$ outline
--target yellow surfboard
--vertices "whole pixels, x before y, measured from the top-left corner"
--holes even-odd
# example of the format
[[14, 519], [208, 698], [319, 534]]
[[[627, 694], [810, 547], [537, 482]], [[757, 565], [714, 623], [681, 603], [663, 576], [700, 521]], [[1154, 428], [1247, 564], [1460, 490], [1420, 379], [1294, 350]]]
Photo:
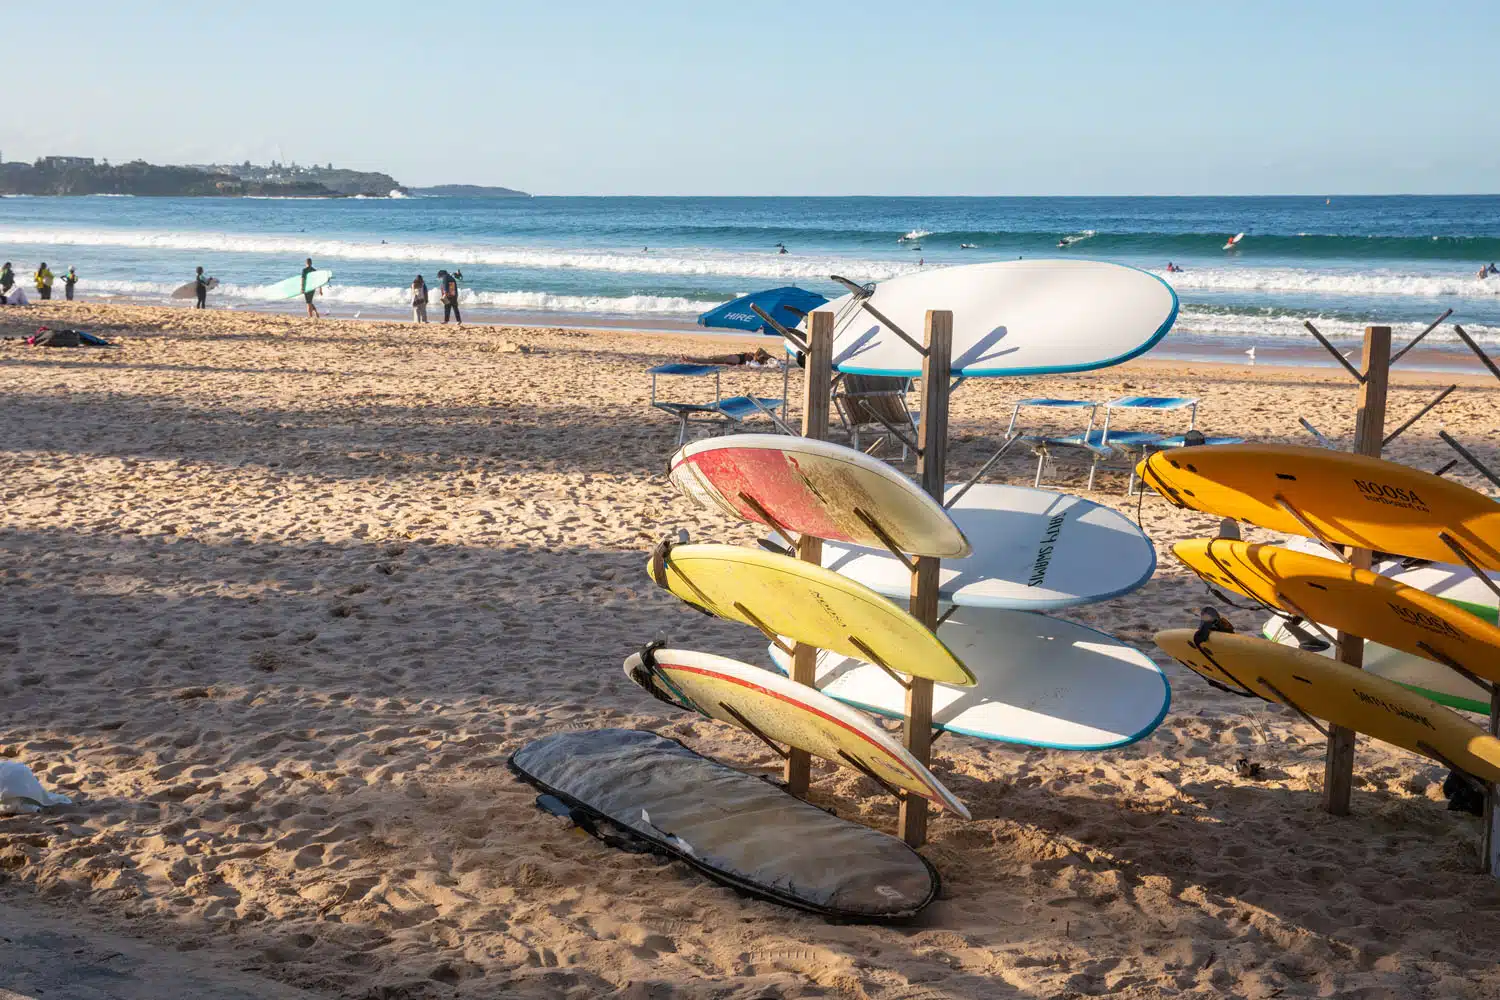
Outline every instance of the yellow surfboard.
[[1143, 481], [1176, 505], [1293, 534], [1313, 534], [1278, 499], [1297, 511], [1328, 541], [1441, 562], [1460, 561], [1442, 537], [1450, 536], [1483, 568], [1500, 570], [1500, 504], [1475, 490], [1431, 474], [1380, 459], [1319, 448], [1268, 444], [1242, 444], [1179, 448], [1153, 454], [1136, 467]]
[[773, 742], [788, 744], [831, 762], [859, 770], [895, 788], [915, 793], [969, 820], [970, 812], [935, 776], [871, 718], [814, 689], [773, 672], [717, 655], [687, 650], [649, 648], [625, 660], [625, 674], [659, 699], [746, 730]]
[[1500, 682], [1500, 628], [1441, 599], [1372, 572], [1357, 569], [1340, 562], [1278, 546], [1223, 539], [1198, 539], [1175, 543], [1172, 551], [1199, 576], [1222, 589], [1232, 590], [1292, 614], [1440, 663], [1451, 661], [1483, 679]]
[[1158, 646], [1179, 661], [1211, 681], [1251, 693], [1270, 701], [1291, 705], [1306, 713], [1443, 762], [1490, 782], [1500, 781], [1500, 741], [1460, 716], [1392, 682], [1319, 655], [1259, 638], [1212, 632], [1201, 646], [1194, 646], [1191, 628], [1160, 632], [1154, 637]]
[[914, 617], [868, 588], [820, 566], [775, 553], [723, 544], [683, 544], [659, 547], [648, 562], [648, 572], [657, 583], [686, 602], [722, 618], [744, 622], [761, 629], [773, 638], [778, 635], [869, 662], [880, 662], [896, 672], [952, 685], [974, 686], [975, 678], [961, 661]]

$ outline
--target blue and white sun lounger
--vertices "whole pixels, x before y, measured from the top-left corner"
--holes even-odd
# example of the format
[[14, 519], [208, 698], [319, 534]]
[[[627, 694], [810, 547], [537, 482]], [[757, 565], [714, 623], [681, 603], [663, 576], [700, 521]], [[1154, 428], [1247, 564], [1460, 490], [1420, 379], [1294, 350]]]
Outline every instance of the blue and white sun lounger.
[[[650, 406], [675, 416], [679, 423], [678, 445], [685, 443], [689, 422], [718, 422], [723, 424], [726, 432], [758, 414], [767, 416], [781, 431], [790, 434], [795, 433], [775, 415], [784, 404], [784, 400], [780, 399], [740, 395], [726, 398], [721, 397], [721, 366], [678, 362], [659, 365], [647, 370], [652, 377]], [[714, 400], [699, 403], [658, 400], [657, 395], [657, 380], [659, 376], [705, 377], [711, 375], [714, 379]]]

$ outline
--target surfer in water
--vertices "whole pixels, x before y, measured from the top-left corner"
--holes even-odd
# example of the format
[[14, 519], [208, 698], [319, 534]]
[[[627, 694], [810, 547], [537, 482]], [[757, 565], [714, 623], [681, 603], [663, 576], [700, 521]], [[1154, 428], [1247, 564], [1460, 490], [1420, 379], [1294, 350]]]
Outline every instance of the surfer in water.
[[314, 303], [314, 297], [318, 290], [308, 290], [307, 285], [309, 276], [316, 270], [310, 257], [305, 260], [305, 265], [301, 272], [303, 293], [306, 305], [307, 314], [308, 318], [320, 318], [320, 314]]
[[195, 309], [206, 309], [206, 299], [210, 283], [213, 279], [206, 275], [202, 266], [197, 266], [195, 270], [194, 288], [196, 298]]
[[1166, 267], [1167, 273], [1180, 273], [1184, 270], [1179, 266], [1178, 266], [1173, 262], [1169, 261]]

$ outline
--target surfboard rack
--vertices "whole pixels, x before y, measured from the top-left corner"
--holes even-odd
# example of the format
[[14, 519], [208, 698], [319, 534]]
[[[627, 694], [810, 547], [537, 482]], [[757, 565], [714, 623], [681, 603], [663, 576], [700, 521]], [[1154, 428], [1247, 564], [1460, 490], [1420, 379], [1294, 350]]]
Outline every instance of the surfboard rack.
[[888, 551], [910, 572], [914, 572], [916, 567], [915, 561], [902, 552], [894, 539], [879, 521], [875, 517], [859, 507], [855, 507], [852, 513], [876, 535]]
[[1321, 733], [1326, 739], [1330, 739], [1332, 735], [1330, 728], [1323, 725], [1306, 712], [1293, 700], [1264, 677], [1259, 675], [1256, 680], [1273, 693], [1281, 702], [1294, 710], [1302, 719]]
[[1000, 447], [978, 470], [949, 497], [944, 502], [945, 509], [951, 509], [973, 486], [977, 484], [1006, 453], [1012, 445], [1022, 437], [1020, 431], [1010, 430]]
[[789, 341], [800, 350], [806, 352], [808, 348], [808, 343], [802, 335], [786, 327], [765, 311], [757, 304], [752, 302], [749, 307], [756, 315], [769, 325], [780, 336]]
[[1489, 787], [1479, 779], [1460, 768], [1450, 759], [1424, 741], [1418, 741], [1417, 746], [1426, 755], [1449, 768], [1452, 773], [1471, 788], [1483, 794], [1488, 795]]
[[1485, 570], [1481, 568], [1460, 542], [1447, 532], [1440, 532], [1439, 538], [1475, 576], [1481, 582], [1500, 599], [1500, 588]]
[[1479, 677], [1471, 672], [1456, 661], [1424, 641], [1416, 643], [1431, 659], [1448, 667], [1458, 673], [1471, 683], [1493, 696], [1495, 689], [1494, 684]]
[[1350, 559], [1344, 552], [1344, 547], [1328, 540], [1326, 536], [1314, 526], [1306, 516], [1281, 493], [1277, 493], [1273, 497], [1274, 501], [1308, 531], [1309, 535], [1318, 541], [1341, 561], [1350, 565]]
[[790, 751], [782, 748], [768, 737], [764, 732], [740, 712], [726, 702], [721, 701], [718, 705], [740, 725], [761, 741], [783, 760], [789, 759]]
[[797, 539], [793, 538], [781, 523], [756, 499], [743, 491], [739, 491], [738, 498], [742, 501], [756, 513], [779, 536], [783, 539], [792, 550], [796, 549]]
[[913, 679], [904, 678], [892, 668], [867, 644], [855, 636], [848, 636], [850, 643], [854, 646], [874, 665], [883, 671], [896, 683], [906, 690], [911, 691], [913, 684]]
[[795, 647], [787, 645], [776, 631], [768, 626], [766, 622], [756, 615], [745, 605], [741, 602], [736, 601], [733, 606], [736, 610], [758, 629], [775, 645], [789, 656], [795, 655]]
[[852, 755], [841, 749], [839, 755], [848, 765], [866, 777], [873, 781], [899, 802], [905, 804], [908, 800], [908, 793], [892, 785], [856, 756]]
[[[1500, 478], [1475, 456], [1444, 430], [1440, 430], [1438, 436], [1451, 448], [1458, 453], [1461, 457], [1482, 474], [1495, 486], [1500, 487]], [[1444, 468], [1450, 468], [1453, 463]]]
[[1312, 424], [1306, 418], [1299, 416], [1298, 419], [1301, 426], [1310, 433], [1321, 447], [1332, 450], [1337, 450], [1335, 445]]

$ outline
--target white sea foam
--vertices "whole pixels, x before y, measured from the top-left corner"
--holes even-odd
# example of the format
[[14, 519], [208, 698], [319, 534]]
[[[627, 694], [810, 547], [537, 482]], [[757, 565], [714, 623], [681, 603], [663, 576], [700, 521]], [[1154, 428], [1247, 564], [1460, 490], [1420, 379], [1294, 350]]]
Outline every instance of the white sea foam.
[[898, 242], [903, 242], [917, 240], [932, 235], [931, 231], [920, 229], [913, 229], [898, 239]]
[[[531, 312], [552, 312], [597, 315], [655, 315], [679, 318], [692, 316], [717, 306], [720, 302], [671, 296], [583, 296], [524, 291], [488, 291], [463, 288], [460, 304], [466, 307]], [[410, 288], [395, 286], [345, 286], [336, 282], [326, 287], [319, 301], [334, 304], [406, 310], [410, 302]], [[152, 300], [166, 299], [180, 284], [118, 280], [89, 280], [83, 286], [89, 297], [100, 296]], [[270, 285], [244, 285], [222, 282], [211, 294], [211, 301], [230, 300], [238, 304], [273, 304], [297, 300], [269, 297]]]
[[774, 254], [663, 249], [649, 254], [627, 251], [579, 251], [490, 246], [392, 242], [384, 244], [297, 236], [115, 230], [21, 230], [0, 227], [3, 242], [73, 246], [113, 246], [143, 249], [198, 251], [209, 253], [245, 253], [338, 259], [390, 261], [432, 261], [450, 264], [479, 264], [517, 268], [591, 270], [624, 273], [751, 277], [791, 281], [824, 279], [837, 272], [863, 281], [882, 280], [918, 270], [915, 263]]
[[[1311, 320], [1321, 333], [1333, 340], [1360, 340], [1366, 322], [1312, 315], [1300, 316], [1263, 316], [1201, 309], [1188, 306], [1181, 310], [1170, 336], [1190, 335], [1250, 340], [1261, 338], [1276, 339], [1299, 339], [1316, 346], [1303, 324], [1305, 320]], [[1465, 331], [1482, 343], [1500, 343], [1500, 327], [1464, 323]], [[1401, 345], [1426, 328], [1426, 323], [1391, 323], [1394, 344]], [[1424, 340], [1424, 344], [1456, 344], [1461, 342], [1449, 324], [1434, 331]]]
[[1223, 291], [1286, 292], [1342, 295], [1486, 298], [1500, 298], [1500, 278], [1483, 280], [1464, 274], [1442, 275], [1401, 272], [1381, 269], [1355, 273], [1342, 271], [1321, 271], [1293, 268], [1190, 268], [1184, 272], [1159, 275], [1180, 292], [1190, 290]]

